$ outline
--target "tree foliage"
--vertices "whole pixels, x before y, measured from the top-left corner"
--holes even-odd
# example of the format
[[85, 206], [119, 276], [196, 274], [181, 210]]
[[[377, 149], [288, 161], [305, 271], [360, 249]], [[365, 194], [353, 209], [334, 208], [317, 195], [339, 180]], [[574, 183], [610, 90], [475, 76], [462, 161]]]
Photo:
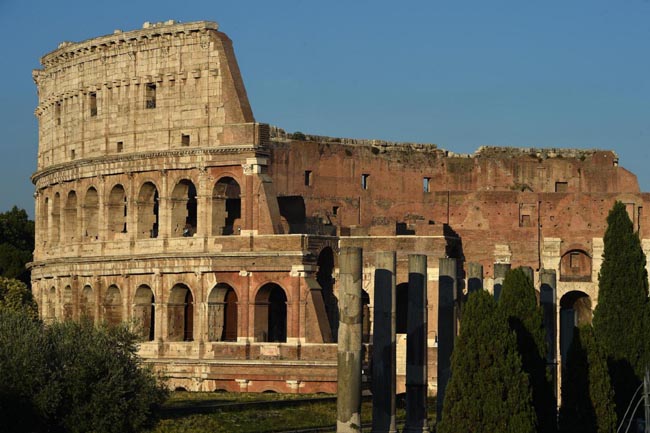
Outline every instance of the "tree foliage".
[[528, 375], [532, 390], [533, 403], [539, 425], [538, 432], [549, 433], [556, 431], [556, 407], [551, 378], [546, 369], [546, 361], [547, 347], [541, 307], [538, 306], [533, 283], [520, 267], [507, 272], [504, 280], [498, 306], [499, 311], [506, 319], [511, 330], [515, 332], [517, 339], [517, 348], [522, 360], [523, 371]]
[[638, 235], [634, 232], [632, 223], [622, 202], [616, 202], [609, 214], [607, 220], [608, 225], [604, 237], [604, 247], [603, 260], [599, 275], [599, 285], [598, 304], [594, 311], [593, 322], [595, 336], [601, 345], [607, 357], [619, 417], [626, 408], [642, 377], [647, 361], [647, 327], [648, 307], [647, 303], [648, 289], [647, 272], [645, 268], [646, 260]]
[[536, 431], [536, 417], [532, 404], [532, 398], [527, 375], [522, 370], [521, 359], [517, 351], [516, 336], [510, 330], [503, 316], [498, 312], [496, 303], [491, 295], [485, 291], [479, 291], [470, 294], [464, 308], [461, 329], [452, 357], [452, 375], [448, 385], [443, 406], [442, 420], [438, 428], [439, 433], [471, 432], [476, 433], [530, 433]]
[[24, 282], [14, 279], [0, 277], [0, 313], [8, 311], [23, 313], [33, 320], [38, 319], [38, 308], [31, 292]]
[[616, 416], [613, 391], [611, 386], [605, 354], [595, 339], [592, 326], [587, 325], [575, 329], [574, 337], [568, 352], [567, 359], [563, 369], [562, 404], [559, 414], [560, 433], [612, 433], [616, 427]]
[[152, 372], [142, 367], [136, 352], [136, 336], [124, 326], [112, 327], [104, 325], [97, 328], [89, 321], [56, 323], [46, 327], [23, 314], [12, 312], [0, 313], [0, 385], [0, 423], [4, 431], [117, 433], [139, 431], [151, 417], [153, 408], [162, 402], [166, 393]]
[[34, 235], [35, 231], [34, 222], [29, 219], [25, 210], [17, 208], [15, 205], [11, 210], [0, 214], [0, 276], [19, 279], [28, 285], [30, 284], [30, 275], [25, 265], [32, 260], [32, 256], [34, 248]]

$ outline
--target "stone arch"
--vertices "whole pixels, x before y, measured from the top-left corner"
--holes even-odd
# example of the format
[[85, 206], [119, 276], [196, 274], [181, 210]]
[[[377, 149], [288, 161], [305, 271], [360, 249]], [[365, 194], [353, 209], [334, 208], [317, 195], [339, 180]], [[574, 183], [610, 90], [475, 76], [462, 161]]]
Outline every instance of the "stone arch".
[[60, 194], [58, 191], [54, 196], [54, 197], [51, 209], [51, 236], [50, 240], [52, 245], [57, 245], [60, 243], [61, 221], [61, 203]]
[[151, 182], [145, 182], [140, 189], [137, 202], [138, 229], [137, 238], [141, 239], [150, 238], [157, 238], [159, 230], [159, 195], [157, 187]]
[[47, 301], [47, 317], [50, 321], [54, 321], [56, 318], [56, 312], [57, 300], [56, 289], [53, 285], [48, 292]]
[[134, 300], [133, 315], [137, 324], [137, 328], [143, 341], [153, 341], [155, 334], [155, 297], [150, 287], [144, 284], [139, 286], [135, 293]]
[[218, 283], [211, 291], [208, 297], [208, 341], [237, 341], [238, 331], [238, 298], [236, 292], [230, 285], [223, 283]]
[[334, 289], [335, 281], [333, 277], [335, 262], [335, 256], [332, 248], [328, 246], [322, 249], [318, 257], [317, 262], [318, 270], [316, 274], [316, 279], [320, 286], [323, 300], [332, 336], [333, 342], [337, 342], [338, 332], [339, 313], [338, 306], [338, 300], [334, 293]]
[[43, 197], [42, 206], [41, 210], [38, 216], [39, 220], [39, 238], [41, 243], [49, 241], [49, 222], [48, 220], [51, 213], [50, 205], [51, 203], [49, 197]]
[[187, 179], [183, 179], [178, 182], [174, 188], [170, 197], [171, 203], [171, 218], [172, 236], [177, 237], [183, 236], [186, 237], [193, 236], [197, 228], [197, 194], [195, 184]]
[[121, 184], [117, 184], [112, 187], [108, 197], [107, 213], [108, 229], [108, 239], [116, 239], [121, 233], [127, 233], [127, 196], [124, 188]]
[[396, 333], [407, 334], [408, 303], [408, 284], [406, 281], [405, 283], [401, 283], [396, 286]]
[[72, 289], [70, 285], [66, 285], [64, 289], [62, 295], [62, 300], [63, 320], [72, 320], [73, 316], [73, 298]]
[[562, 359], [565, 359], [572, 341], [574, 333], [574, 327], [582, 325], [591, 324], [592, 318], [592, 305], [591, 298], [585, 293], [581, 291], [570, 291], [562, 296], [560, 300], [560, 351]]
[[77, 197], [76, 192], [73, 190], [68, 193], [64, 209], [64, 238], [66, 243], [72, 242], [76, 240], [77, 230], [78, 230], [77, 211]]
[[255, 299], [255, 314], [254, 329], [256, 341], [269, 342], [286, 342], [287, 338], [287, 297], [283, 288], [279, 285], [275, 283], [267, 283], [258, 290]]
[[122, 297], [120, 289], [114, 284], [108, 287], [104, 300], [104, 317], [106, 322], [111, 325], [117, 325], [121, 323], [123, 319]]
[[370, 297], [367, 291], [362, 289], [362, 343], [370, 343], [371, 328], [370, 305]]
[[86, 318], [89, 320], [94, 322], [95, 318], [95, 299], [92, 287], [89, 285], [85, 285], [81, 292], [80, 301], [80, 312], [81, 316]]
[[191, 291], [188, 286], [182, 283], [177, 283], [171, 288], [168, 304], [168, 341], [193, 341], [194, 305], [194, 298]]
[[239, 185], [234, 178], [227, 176], [220, 179], [215, 183], [212, 193], [212, 235], [228, 235], [237, 234], [240, 228], [241, 208], [241, 190]]
[[99, 199], [97, 191], [94, 187], [90, 186], [86, 192], [83, 204], [83, 234], [85, 238], [98, 239], [99, 235], [98, 219], [99, 217]]
[[592, 278], [592, 259], [586, 251], [579, 249], [571, 249], [562, 256], [560, 263], [560, 281], [577, 281], [590, 282]]

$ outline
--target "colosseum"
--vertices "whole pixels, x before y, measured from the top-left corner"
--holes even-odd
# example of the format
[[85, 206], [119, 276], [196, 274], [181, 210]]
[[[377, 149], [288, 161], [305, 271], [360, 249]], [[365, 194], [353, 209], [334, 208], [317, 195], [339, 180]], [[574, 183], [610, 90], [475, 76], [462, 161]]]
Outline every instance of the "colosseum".
[[335, 391], [338, 317], [338, 250], [345, 246], [363, 247], [364, 341], [369, 343], [372, 332], [373, 286], [376, 251], [397, 251], [397, 385], [403, 388], [405, 343], [407, 254], [427, 255], [429, 387], [435, 393], [437, 349], [440, 326], [438, 288], [441, 260], [455, 257], [457, 290], [466, 292], [473, 280], [497, 295], [504, 269], [514, 265], [530, 267], [537, 288], [547, 270], [555, 270], [555, 287], [539, 296], [549, 306], [554, 352], [551, 362], [560, 362], [573, 323], [590, 321], [597, 298], [597, 279], [602, 254], [606, 215], [616, 199], [625, 203], [650, 258], [650, 238], [643, 237], [650, 222], [642, 210], [650, 195], [640, 192], [636, 176], [620, 166], [614, 151], [483, 147], [470, 155], [455, 154], [431, 144], [400, 143], [295, 134], [255, 121], [230, 39], [212, 22], [179, 23], [168, 21], [75, 43], [65, 42], [41, 59], [42, 68], [32, 74], [38, 90], [39, 141], [37, 171], [31, 176], [36, 190], [36, 248], [31, 266], [33, 291], [44, 320], [88, 318], [111, 323], [130, 321], [142, 336], [140, 355], [168, 376], [171, 387], [191, 390], [268, 391], [299, 393]]

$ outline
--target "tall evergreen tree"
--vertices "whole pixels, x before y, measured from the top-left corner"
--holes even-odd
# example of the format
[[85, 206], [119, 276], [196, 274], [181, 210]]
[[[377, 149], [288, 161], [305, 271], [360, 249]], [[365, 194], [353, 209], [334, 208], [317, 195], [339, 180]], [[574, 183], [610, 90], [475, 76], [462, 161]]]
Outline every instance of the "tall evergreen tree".
[[34, 222], [28, 219], [27, 212], [14, 206], [11, 210], [0, 214], [0, 276], [18, 279], [30, 286], [30, 274], [25, 265], [32, 260], [32, 253], [34, 249], [34, 241], [35, 231]]
[[575, 329], [574, 337], [563, 370], [562, 403], [559, 415], [560, 433], [612, 433], [616, 427], [616, 415], [612, 390], [605, 355], [595, 339], [592, 326], [587, 325]]
[[443, 406], [442, 418], [437, 431], [441, 433], [506, 433], [531, 433], [536, 431], [536, 418], [527, 375], [521, 369], [521, 359], [516, 348], [516, 336], [510, 330], [503, 316], [498, 312], [496, 303], [491, 295], [485, 291], [470, 293], [467, 303], [464, 307], [460, 333], [451, 360], [452, 375], [448, 385]]
[[607, 357], [610, 374], [614, 390], [617, 413], [620, 419], [640, 382], [646, 365], [647, 324], [648, 308], [647, 302], [648, 292], [647, 272], [645, 268], [646, 260], [638, 236], [628, 215], [624, 204], [617, 201], [610, 212], [607, 219], [608, 226], [604, 236], [604, 247], [603, 260], [599, 275], [599, 286], [598, 303], [593, 315], [593, 325], [596, 338], [602, 346]]
[[543, 314], [541, 309], [537, 304], [537, 300], [533, 283], [520, 267], [508, 272], [503, 283], [498, 306], [499, 310], [506, 318], [511, 330], [515, 331], [517, 338], [517, 347], [522, 360], [522, 367], [524, 371], [528, 375], [532, 390], [533, 403], [539, 425], [538, 431], [544, 433], [552, 433], [557, 431], [556, 420], [556, 406], [551, 379], [546, 368], [546, 360], [547, 348], [543, 323]]

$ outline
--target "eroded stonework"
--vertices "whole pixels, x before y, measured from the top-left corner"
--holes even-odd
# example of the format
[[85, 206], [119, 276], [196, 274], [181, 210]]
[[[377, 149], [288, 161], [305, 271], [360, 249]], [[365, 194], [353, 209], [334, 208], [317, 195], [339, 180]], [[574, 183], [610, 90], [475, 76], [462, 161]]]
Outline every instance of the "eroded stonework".
[[[338, 253], [340, 246], [363, 247], [363, 341], [368, 342], [372, 333], [373, 283], [376, 251], [397, 251], [398, 333], [405, 333], [407, 254], [426, 254], [428, 259], [428, 326], [430, 387], [435, 387], [439, 258], [456, 257], [461, 282], [470, 263], [482, 264], [485, 289], [492, 290], [494, 263], [533, 267], [537, 286], [541, 269], [557, 269], [557, 324], [563, 311], [579, 322], [589, 321], [597, 299], [597, 281], [606, 215], [616, 199], [625, 203], [647, 251], [650, 241], [644, 237], [649, 220], [642, 210], [649, 194], [640, 192], [635, 175], [620, 167], [615, 152], [598, 150], [480, 148], [474, 155], [457, 155], [432, 145], [285, 134], [284, 130], [255, 122], [229, 38], [212, 22], [176, 23], [167, 21], [78, 43], [66, 43], [40, 60], [44, 68], [33, 72], [38, 91], [39, 146], [37, 171], [32, 178], [36, 188], [36, 246], [32, 268], [33, 290], [44, 320], [89, 318], [111, 322], [134, 321], [142, 335], [141, 355], [170, 377], [170, 386], [195, 390], [333, 392], [336, 388], [336, 342], [338, 327]], [[398, 390], [403, 388], [403, 340], [398, 337]]]

